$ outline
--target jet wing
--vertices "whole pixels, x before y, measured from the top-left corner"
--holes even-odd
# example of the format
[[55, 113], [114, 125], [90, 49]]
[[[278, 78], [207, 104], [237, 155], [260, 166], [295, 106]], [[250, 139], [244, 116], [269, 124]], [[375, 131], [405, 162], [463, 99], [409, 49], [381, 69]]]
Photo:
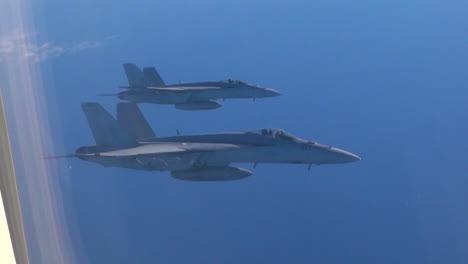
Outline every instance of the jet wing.
[[102, 152], [98, 155], [105, 156], [132, 156], [141, 155], [164, 154], [182, 153], [193, 152], [210, 152], [224, 150], [235, 149], [240, 147], [232, 144], [224, 144], [202, 143], [156, 143], [148, 143], [137, 147], [125, 149], [106, 152]]
[[155, 87], [148, 87], [149, 90], [150, 88], [150, 90], [158, 92], [158, 91], [165, 92], [179, 92], [184, 91], [187, 89], [177, 88], [171, 88]]
[[180, 147], [186, 150], [186, 151], [199, 152], [205, 152], [214, 151], [227, 150], [236, 149], [240, 148], [240, 146], [232, 144], [212, 143], [181, 143]]
[[213, 89], [221, 89], [220, 87], [210, 86], [190, 86], [184, 87], [186, 86], [182, 87], [148, 87], [148, 89], [158, 92], [175, 92], [194, 91], [199, 91]]
[[181, 144], [165, 143], [157, 143], [155, 144], [149, 144], [136, 147], [112, 151], [104, 152], [99, 153], [100, 156], [113, 156], [117, 157], [120, 156], [131, 156], [142, 155], [157, 154], [180, 153], [187, 151], [179, 146]]

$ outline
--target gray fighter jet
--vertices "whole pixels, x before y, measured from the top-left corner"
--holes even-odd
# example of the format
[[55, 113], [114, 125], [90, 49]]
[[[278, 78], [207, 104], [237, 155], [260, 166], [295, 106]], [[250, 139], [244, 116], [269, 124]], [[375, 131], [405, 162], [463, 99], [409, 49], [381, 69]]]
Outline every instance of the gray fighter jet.
[[147, 67], [142, 70], [132, 63], [128, 63], [123, 65], [128, 80], [129, 86], [121, 86], [127, 90], [116, 94], [120, 99], [136, 103], [173, 104], [177, 109], [186, 110], [207, 110], [219, 108], [223, 105], [215, 100], [242, 98], [257, 98], [272, 97], [280, 95], [278, 91], [271, 89], [261, 87], [237, 80], [231, 80], [212, 82], [207, 82], [185, 83], [170, 85], [166, 85], [154, 67]]
[[233, 163], [265, 163], [282, 163], [305, 164], [309, 167], [313, 164], [334, 164], [354, 162], [360, 160], [358, 156], [347, 151], [298, 138], [280, 129], [268, 128], [244, 132], [156, 137], [154, 132], [147, 122], [135, 103], [119, 103], [117, 109], [117, 121], [97, 103], [83, 103], [82, 107], [95, 139], [96, 145], [79, 147], [74, 154], [61, 157], [77, 157], [83, 160], [98, 163], [104, 166], [117, 167], [150, 171], [170, 171], [172, 177], [183, 180], [200, 181], [220, 181], [241, 179], [253, 175], [251, 171], [229, 165]]

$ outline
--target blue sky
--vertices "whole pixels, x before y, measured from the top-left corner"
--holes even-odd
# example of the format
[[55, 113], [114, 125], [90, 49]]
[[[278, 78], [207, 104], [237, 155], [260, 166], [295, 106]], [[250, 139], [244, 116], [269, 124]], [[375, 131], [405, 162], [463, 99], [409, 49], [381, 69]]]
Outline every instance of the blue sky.
[[[258, 165], [252, 177], [236, 182], [193, 183], [174, 180], [166, 173], [144, 172], [102, 167], [78, 160], [64, 161], [63, 167], [72, 175], [64, 185], [64, 199], [72, 240], [82, 262], [97, 263], [441, 263], [466, 263], [468, 239], [467, 211], [468, 131], [467, 113], [468, 23], [466, 2], [434, 0], [384, 1], [194, 1], [44, 1], [39, 2], [34, 14], [40, 43], [67, 48], [55, 57], [44, 60], [46, 96], [57, 102], [58, 114], [51, 115], [54, 133], [63, 140], [64, 146], [56, 147], [72, 153], [79, 146], [94, 143], [80, 108], [80, 102], [97, 101], [114, 113], [116, 100], [112, 98], [97, 98], [96, 94], [117, 92], [117, 86], [127, 84], [121, 63], [134, 62], [142, 66], [156, 66], [166, 83], [210, 80], [239, 79], [279, 90], [284, 94], [273, 99], [226, 101], [223, 107], [214, 111], [190, 112], [179, 111], [170, 106], [143, 105], [142, 109], [158, 135], [173, 135], [178, 128], [183, 134], [247, 130], [263, 127], [280, 127], [298, 136], [348, 150], [361, 156], [363, 161], [351, 164], [313, 167], [310, 171], [299, 165]], [[83, 42], [100, 44], [79, 46]], [[84, 48], [72, 52], [74, 46]]]

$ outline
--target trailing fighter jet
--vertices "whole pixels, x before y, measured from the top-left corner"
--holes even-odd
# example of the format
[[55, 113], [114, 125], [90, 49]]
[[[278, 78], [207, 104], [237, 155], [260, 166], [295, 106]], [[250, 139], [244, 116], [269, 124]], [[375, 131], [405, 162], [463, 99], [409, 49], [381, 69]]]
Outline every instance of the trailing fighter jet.
[[357, 156], [349, 152], [302, 139], [294, 136], [280, 129], [272, 129], [268, 128], [244, 132], [156, 137], [154, 132], [135, 103], [119, 103], [117, 109], [117, 121], [97, 103], [83, 103], [82, 107], [95, 139], [96, 145], [79, 147], [74, 154], [60, 157], [76, 157], [86, 161], [98, 163], [104, 166], [117, 167], [150, 171], [170, 171], [172, 177], [183, 180], [200, 181], [220, 181], [241, 179], [251, 175], [251, 171], [241, 168], [230, 166], [234, 163], [266, 163], [282, 163], [307, 164], [309, 169], [312, 164], [334, 164], [354, 162], [361, 159]]
[[142, 70], [132, 63], [128, 63], [123, 65], [128, 80], [129, 86], [121, 86], [127, 90], [116, 94], [120, 99], [136, 103], [173, 104], [177, 109], [186, 110], [207, 110], [219, 108], [223, 105], [215, 100], [241, 98], [257, 98], [272, 97], [280, 95], [280, 92], [268, 88], [264, 88], [238, 80], [231, 80], [212, 82], [206, 82], [186, 83], [170, 85], [166, 85], [154, 67], [147, 67]]

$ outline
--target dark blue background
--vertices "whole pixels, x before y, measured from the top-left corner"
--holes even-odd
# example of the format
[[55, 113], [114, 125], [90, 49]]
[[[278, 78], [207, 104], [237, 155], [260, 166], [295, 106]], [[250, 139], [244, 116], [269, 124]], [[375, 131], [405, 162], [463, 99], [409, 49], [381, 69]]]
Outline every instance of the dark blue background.
[[[43, 1], [42, 13], [36, 17], [42, 26], [40, 38], [57, 44], [86, 40], [103, 40], [104, 46], [68, 56], [59, 57], [46, 62], [54, 79], [50, 81], [50, 96], [58, 101], [59, 114], [53, 116], [55, 133], [63, 137], [66, 151], [73, 152], [78, 146], [94, 143], [79, 104], [84, 101], [99, 101], [114, 113], [116, 100], [112, 98], [97, 98], [96, 94], [117, 92], [117, 86], [127, 84], [120, 64], [132, 61], [142, 66], [156, 66], [166, 83], [228, 79], [239, 79], [280, 90], [284, 95], [273, 99], [228, 101], [219, 110], [203, 112], [183, 112], [170, 106], [143, 105], [142, 109], [158, 135], [173, 135], [178, 128], [183, 134], [248, 130], [263, 127], [280, 127], [300, 137], [345, 149], [362, 156], [363, 160], [352, 164], [313, 167], [310, 171], [299, 165], [258, 165], [252, 177], [240, 181], [203, 183], [179, 181], [169, 177], [168, 173], [144, 172], [104, 167], [78, 160], [69, 161], [71, 176], [63, 188], [72, 239], [82, 262], [103, 263], [468, 263], [468, 208], [467, 201], [468, 141], [467, 103], [468, 33], [468, 2], [439, 0], [357, 1], [246, 1], [90, 1]], [[104, 41], [110, 34], [120, 37]], [[242, 164], [250, 170], [252, 164]]]

